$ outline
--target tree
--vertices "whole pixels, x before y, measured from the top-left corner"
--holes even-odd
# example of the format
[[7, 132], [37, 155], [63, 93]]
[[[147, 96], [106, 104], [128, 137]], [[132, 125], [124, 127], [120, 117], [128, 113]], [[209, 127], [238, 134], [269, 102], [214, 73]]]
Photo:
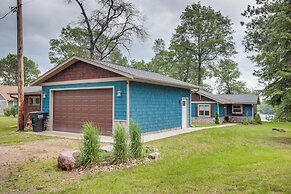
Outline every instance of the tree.
[[[9, 54], [4, 58], [0, 59], [0, 83], [4, 85], [9, 85], [13, 86], [17, 85], [18, 81], [18, 68], [17, 55], [15, 54]], [[33, 80], [37, 78], [40, 74], [41, 73], [36, 63], [30, 59], [24, 56], [23, 61], [24, 59], [24, 82], [25, 86], [29, 85]]]
[[190, 82], [200, 85], [203, 85], [203, 79], [207, 74], [205, 67], [211, 63], [212, 63], [221, 57], [227, 57], [236, 53], [234, 48], [232, 24], [229, 18], [224, 16], [210, 7], [202, 6], [200, 2], [187, 6], [181, 17], [182, 22], [176, 29], [171, 41], [170, 49], [174, 50], [176, 55], [176, 59], [181, 65], [179, 68], [185, 76], [184, 80], [189, 80], [188, 76], [196, 76], [190, 80], [196, 79]]
[[[51, 63], [58, 64], [62, 62], [73, 55], [76, 55], [87, 58], [90, 58], [90, 52], [88, 49], [89, 42], [86, 36], [86, 30], [80, 27], [72, 27], [68, 25], [61, 30], [61, 34], [59, 38], [50, 40], [50, 47], [49, 56]], [[121, 51], [116, 46], [106, 58], [101, 57], [98, 52], [94, 52], [94, 59], [101, 59], [106, 60], [110, 62], [126, 66], [128, 62], [126, 57], [122, 55]], [[103, 35], [99, 41], [107, 39]], [[108, 47], [112, 49], [114, 47], [110, 45]]]
[[290, 0], [256, 0], [256, 6], [251, 6], [249, 5], [242, 15], [248, 19], [248, 23], [241, 22], [241, 24], [246, 26], [246, 34], [242, 43], [245, 45], [246, 51], [251, 53], [250, 58], [257, 65], [258, 69], [254, 73], [254, 75], [258, 76], [260, 83], [264, 84], [263, 94], [271, 105], [276, 106], [279, 111], [277, 114], [279, 118], [287, 119], [291, 119], [291, 19]]
[[92, 59], [96, 58], [100, 60], [104, 60], [108, 56], [118, 47], [122, 47], [128, 50], [128, 46], [131, 44], [133, 37], [143, 38], [147, 35], [142, 24], [142, 18], [140, 12], [136, 9], [132, 3], [122, 0], [96, 0], [96, 8], [90, 14], [85, 5], [86, 1], [84, 0], [66, 0], [69, 4], [73, 2], [77, 4], [81, 11], [81, 17], [79, 23], [80, 27], [84, 32], [87, 48], [89, 50], [90, 56]]
[[212, 73], [216, 79], [217, 89], [219, 93], [230, 94], [247, 93], [251, 93], [249, 92], [251, 91], [246, 88], [246, 83], [242, 81], [238, 80], [241, 74], [240, 70], [239, 72], [238, 64], [233, 61], [233, 60], [227, 59], [220, 60], [220, 61], [218, 65], [211, 65], [210, 68], [212, 72]]

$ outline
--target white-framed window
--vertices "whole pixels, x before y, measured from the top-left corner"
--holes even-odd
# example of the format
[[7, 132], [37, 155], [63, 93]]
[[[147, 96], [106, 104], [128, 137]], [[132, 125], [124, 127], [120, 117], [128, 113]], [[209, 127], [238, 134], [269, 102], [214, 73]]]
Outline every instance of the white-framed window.
[[201, 117], [210, 117], [210, 104], [198, 104], [198, 116]]
[[236, 105], [232, 105], [232, 113], [235, 114], [242, 114], [243, 112], [243, 106], [240, 104], [234, 104]]
[[28, 101], [29, 105], [40, 105], [40, 97], [38, 96], [29, 96], [29, 100]]

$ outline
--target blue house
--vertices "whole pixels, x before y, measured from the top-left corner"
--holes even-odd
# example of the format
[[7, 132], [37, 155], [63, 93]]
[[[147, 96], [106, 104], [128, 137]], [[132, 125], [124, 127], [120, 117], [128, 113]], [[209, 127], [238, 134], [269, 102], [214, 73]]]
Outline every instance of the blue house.
[[35, 80], [32, 85], [37, 86], [41, 86], [41, 110], [49, 113], [48, 128], [50, 130], [78, 133], [82, 131], [82, 124], [87, 121], [93, 122], [99, 126], [103, 135], [111, 135], [115, 125], [120, 124], [128, 126], [130, 121], [133, 120], [138, 123], [143, 132], [175, 128], [185, 128], [190, 125], [191, 117], [191, 90], [198, 89], [197, 86], [155, 73], [117, 65], [99, 61], [95, 61], [74, 56], [62, 63], [56, 66]]
[[257, 113], [257, 106], [260, 102], [259, 97], [253, 94], [214, 94], [201, 90], [197, 90], [192, 92], [191, 99], [191, 121], [195, 123], [213, 123], [216, 114], [218, 113], [219, 118], [221, 123], [222, 121], [230, 122], [241, 122], [244, 117], [248, 120], [254, 119], [254, 118]]

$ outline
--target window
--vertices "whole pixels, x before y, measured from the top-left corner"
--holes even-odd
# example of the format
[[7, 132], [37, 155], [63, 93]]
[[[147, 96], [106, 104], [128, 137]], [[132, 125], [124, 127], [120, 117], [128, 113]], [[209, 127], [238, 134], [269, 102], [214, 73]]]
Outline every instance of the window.
[[199, 104], [198, 107], [198, 116], [205, 117], [210, 117], [210, 105], [208, 104]]
[[40, 97], [39, 96], [35, 96], [35, 97], [30, 96], [29, 99], [29, 105], [40, 105]]
[[232, 105], [232, 113], [235, 114], [242, 114], [243, 113], [243, 109], [242, 105]]

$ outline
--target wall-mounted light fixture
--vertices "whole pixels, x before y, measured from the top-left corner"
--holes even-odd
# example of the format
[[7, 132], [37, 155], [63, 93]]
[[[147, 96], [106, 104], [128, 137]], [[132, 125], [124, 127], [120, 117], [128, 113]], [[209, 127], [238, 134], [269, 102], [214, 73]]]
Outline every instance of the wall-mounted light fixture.
[[46, 93], [42, 93], [42, 98], [46, 98]]
[[122, 91], [120, 90], [117, 91], [117, 95], [118, 97], [122, 96]]

